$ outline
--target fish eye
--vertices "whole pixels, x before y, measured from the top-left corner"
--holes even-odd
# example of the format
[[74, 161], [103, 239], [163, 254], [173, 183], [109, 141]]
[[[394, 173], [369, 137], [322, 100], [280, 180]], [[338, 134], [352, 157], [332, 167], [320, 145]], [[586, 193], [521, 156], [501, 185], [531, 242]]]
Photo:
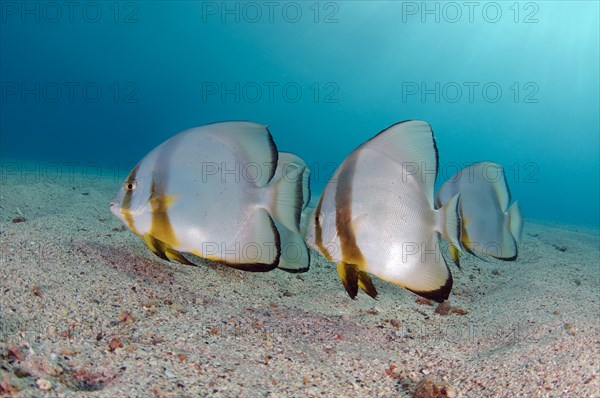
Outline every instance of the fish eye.
[[137, 185], [136, 181], [126, 181], [124, 185], [124, 186], [127, 191], [131, 191], [135, 190], [135, 189]]

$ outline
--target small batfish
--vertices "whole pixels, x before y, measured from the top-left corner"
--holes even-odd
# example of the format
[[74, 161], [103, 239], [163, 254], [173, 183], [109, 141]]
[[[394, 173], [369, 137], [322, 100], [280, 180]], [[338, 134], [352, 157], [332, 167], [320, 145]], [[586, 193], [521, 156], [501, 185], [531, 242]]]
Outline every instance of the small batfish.
[[187, 130], [172, 137], [146, 155], [129, 174], [110, 204], [110, 209], [128, 228], [141, 237], [152, 252], [162, 259], [188, 264], [193, 264], [183, 253], [188, 253], [239, 269], [250, 271], [268, 271], [277, 267], [292, 272], [300, 272], [308, 270], [310, 259], [309, 252], [299, 232], [301, 211], [309, 200], [309, 171], [302, 159], [292, 154], [279, 153], [267, 127], [256, 123], [235, 121], [211, 124]]
[[[511, 197], [502, 166], [492, 162], [481, 162], [469, 166], [461, 170], [442, 185], [436, 196], [436, 203], [438, 207], [442, 206], [454, 196], [460, 194], [460, 208], [462, 223], [461, 243], [464, 250], [476, 256], [490, 256], [502, 260], [513, 261], [517, 259], [518, 253], [518, 245], [520, 241], [524, 220], [516, 201], [509, 207]], [[460, 253], [456, 246], [451, 244], [450, 249], [451, 256], [456, 264], [460, 267]]]
[[391, 126], [357, 148], [345, 159], [327, 184], [311, 218], [307, 231], [307, 242], [329, 260], [336, 263], [339, 276], [349, 296], [355, 299], [359, 287], [373, 298], [378, 294], [369, 274], [407, 289], [419, 295], [440, 302], [448, 298], [452, 285], [452, 277], [439, 246], [439, 234], [457, 244], [460, 240], [460, 217], [458, 211], [458, 194], [439, 210], [434, 209], [434, 184], [438, 167], [438, 158], [435, 140], [430, 125], [422, 121], [404, 121]]

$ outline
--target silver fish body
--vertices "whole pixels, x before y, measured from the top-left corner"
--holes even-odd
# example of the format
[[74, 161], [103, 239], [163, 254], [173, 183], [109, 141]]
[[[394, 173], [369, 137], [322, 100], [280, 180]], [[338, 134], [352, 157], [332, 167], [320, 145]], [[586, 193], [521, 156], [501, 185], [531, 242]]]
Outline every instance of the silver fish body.
[[[189, 253], [237, 268], [252, 271], [266, 271], [278, 267], [296, 272], [308, 269], [309, 253], [299, 236], [300, 213], [307, 199], [302, 196], [308, 191], [308, 169], [302, 160], [293, 154], [280, 155], [266, 126], [249, 122], [222, 122], [190, 129], [176, 135], [157, 147], [142, 159], [125, 180], [110, 204], [111, 211], [144, 240], [150, 249], [161, 258], [186, 263], [191, 263], [182, 253]], [[298, 256], [292, 258], [285, 255], [284, 245], [297, 245]], [[284, 170], [296, 171], [293, 175]]]
[[[462, 221], [461, 244], [466, 251], [476, 256], [488, 256], [503, 260], [510, 261], [516, 260], [518, 256], [518, 245], [520, 241], [523, 225], [523, 217], [516, 201], [509, 207], [511, 196], [502, 166], [493, 162], [479, 162], [464, 168], [451, 177], [441, 186], [436, 195], [436, 203], [439, 208], [455, 195], [460, 194], [460, 209]], [[460, 255], [452, 244], [450, 249], [452, 257], [456, 264], [460, 265]]]
[[307, 230], [307, 242], [328, 259], [337, 264], [337, 271], [350, 297], [355, 298], [359, 287], [374, 298], [377, 294], [369, 274], [406, 288], [422, 296], [441, 301], [447, 298], [452, 286], [452, 276], [439, 249], [438, 234], [443, 234], [455, 242], [459, 240], [460, 222], [457, 210], [458, 197], [453, 198], [448, 205], [437, 211], [433, 206], [433, 186], [437, 172], [437, 150], [431, 129], [427, 123], [420, 121], [406, 121], [391, 126], [357, 148], [344, 160], [324, 189]]

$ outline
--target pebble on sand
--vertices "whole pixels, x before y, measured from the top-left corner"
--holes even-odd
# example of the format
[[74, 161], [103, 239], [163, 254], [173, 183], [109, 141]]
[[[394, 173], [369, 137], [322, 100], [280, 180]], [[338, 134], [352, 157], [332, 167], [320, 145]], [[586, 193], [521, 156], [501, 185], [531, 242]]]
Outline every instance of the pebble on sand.
[[412, 396], [414, 398], [452, 398], [457, 397], [456, 393], [450, 385], [446, 383], [442, 383], [435, 380], [431, 377], [427, 376], [418, 383]]
[[450, 302], [448, 301], [444, 301], [438, 305], [434, 311], [436, 313], [442, 316], [445, 316], [449, 314], [464, 315], [468, 314], [468, 311], [458, 306], [451, 306]]
[[52, 390], [52, 382], [46, 379], [41, 378], [39, 379], [38, 379], [36, 383], [39, 389], [43, 391], [49, 391], [51, 388]]
[[114, 338], [110, 340], [109, 345], [109, 351], [113, 352], [117, 350], [118, 349], [123, 348], [124, 345], [123, 344], [119, 338]]
[[131, 323], [135, 322], [135, 318], [133, 314], [127, 311], [123, 310], [118, 314], [118, 320], [121, 322], [127, 323]]
[[433, 306], [433, 302], [429, 299], [423, 297], [419, 297], [414, 301], [418, 304], [422, 305], [426, 305]]
[[443, 316], [450, 314], [451, 306], [449, 301], [444, 301], [438, 305], [434, 311], [436, 313]]
[[11, 378], [8, 373], [4, 373], [0, 381], [0, 394], [4, 395], [5, 394], [9, 396], [15, 395], [20, 392], [23, 388], [22, 384], [17, 380]]

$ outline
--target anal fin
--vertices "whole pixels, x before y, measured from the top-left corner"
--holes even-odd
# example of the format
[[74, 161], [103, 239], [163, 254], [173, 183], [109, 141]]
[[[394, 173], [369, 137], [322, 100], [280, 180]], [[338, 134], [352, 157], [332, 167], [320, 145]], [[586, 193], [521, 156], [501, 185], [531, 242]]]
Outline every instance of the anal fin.
[[278, 268], [284, 271], [292, 273], [301, 273], [309, 270], [310, 262], [310, 252], [303, 237], [298, 233], [292, 231], [287, 228], [280, 222], [276, 218], [272, 218], [280, 237], [281, 257], [280, 255]]

